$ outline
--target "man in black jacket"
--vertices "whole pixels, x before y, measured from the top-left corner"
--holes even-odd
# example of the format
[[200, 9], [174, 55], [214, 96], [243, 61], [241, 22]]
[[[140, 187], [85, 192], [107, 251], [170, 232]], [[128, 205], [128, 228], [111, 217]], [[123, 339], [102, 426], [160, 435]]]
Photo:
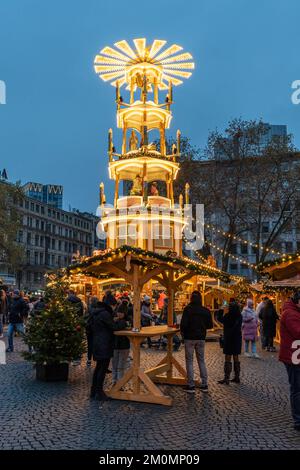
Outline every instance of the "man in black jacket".
[[202, 306], [202, 301], [200, 293], [197, 291], [193, 291], [191, 298], [191, 302], [184, 309], [180, 326], [181, 332], [185, 345], [185, 351], [186, 367], [188, 379], [188, 384], [185, 388], [186, 391], [190, 393], [195, 393], [193, 363], [194, 351], [196, 351], [196, 356], [200, 372], [201, 381], [200, 390], [204, 392], [208, 392], [208, 378], [205, 360], [205, 341], [207, 329], [211, 329], [213, 326], [211, 315], [208, 309]]
[[9, 316], [8, 335], [8, 345], [7, 352], [13, 352], [14, 347], [13, 344], [13, 340], [14, 330], [20, 333], [24, 333], [24, 318], [28, 312], [29, 308], [28, 304], [25, 301], [21, 296], [19, 290], [15, 290], [13, 293], [13, 297], [12, 302], [10, 308]]

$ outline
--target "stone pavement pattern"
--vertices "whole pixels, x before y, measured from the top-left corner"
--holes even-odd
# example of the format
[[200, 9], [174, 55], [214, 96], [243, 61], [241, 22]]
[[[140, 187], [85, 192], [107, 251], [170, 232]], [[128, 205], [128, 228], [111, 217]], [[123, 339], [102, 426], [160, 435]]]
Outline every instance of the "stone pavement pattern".
[[[222, 376], [223, 356], [217, 343], [208, 343], [206, 352], [209, 375], [210, 393], [205, 395], [198, 389], [195, 396], [186, 394], [181, 387], [161, 386], [174, 400], [174, 407], [117, 401], [101, 403], [88, 399], [92, 370], [86, 368], [84, 362], [79, 366], [71, 368], [69, 383], [43, 383], [35, 380], [35, 371], [32, 364], [25, 362], [19, 353], [24, 347], [19, 339], [15, 339], [17, 352], [7, 355], [7, 365], [0, 365], [0, 449], [162, 449], [166, 450], [187, 449], [191, 450], [212, 449], [300, 449], [300, 433], [293, 430], [289, 404], [287, 379], [283, 365], [278, 362], [276, 353], [262, 353], [262, 359], [242, 358], [242, 382], [240, 386], [232, 384], [228, 387], [217, 384], [217, 380]], [[144, 349], [142, 355], [145, 367], [153, 366], [162, 358], [163, 352]], [[179, 361], [184, 364], [183, 349], [175, 354]]]

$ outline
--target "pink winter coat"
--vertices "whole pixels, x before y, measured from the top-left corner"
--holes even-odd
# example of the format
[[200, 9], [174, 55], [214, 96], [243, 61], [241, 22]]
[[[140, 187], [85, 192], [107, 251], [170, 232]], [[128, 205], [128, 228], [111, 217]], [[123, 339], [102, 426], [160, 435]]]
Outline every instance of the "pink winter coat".
[[257, 332], [258, 320], [256, 315], [255, 310], [249, 307], [244, 307], [243, 311], [242, 312], [242, 319], [243, 317], [242, 327], [243, 339], [246, 340], [252, 340], [252, 341], [257, 339]]

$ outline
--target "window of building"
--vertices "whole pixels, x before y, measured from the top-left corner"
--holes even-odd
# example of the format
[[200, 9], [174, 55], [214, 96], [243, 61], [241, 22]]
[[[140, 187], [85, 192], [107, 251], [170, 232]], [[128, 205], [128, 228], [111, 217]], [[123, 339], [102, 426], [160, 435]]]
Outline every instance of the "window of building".
[[31, 259], [30, 254], [30, 250], [26, 250], [26, 256], [27, 264], [30, 264], [30, 257]]
[[51, 247], [54, 251], [55, 247], [55, 239], [52, 239], [51, 243]]
[[39, 235], [36, 234], [35, 237], [35, 246], [39, 246]]
[[27, 232], [27, 244], [29, 244], [30, 246], [31, 242], [31, 232]]
[[17, 242], [22, 243], [23, 241], [23, 232], [24, 231], [20, 230], [18, 232], [17, 238]]
[[40, 220], [38, 219], [36, 219], [36, 229], [39, 229], [40, 227]]
[[248, 244], [244, 243], [242, 243], [240, 247], [241, 253], [242, 254], [248, 254]]
[[40, 246], [43, 247], [44, 247], [44, 236], [40, 236]]
[[35, 252], [34, 255], [34, 264], [37, 265], [38, 265], [38, 252]]
[[57, 258], [58, 266], [61, 267], [61, 257], [60, 254]]
[[257, 254], [258, 250], [257, 247], [253, 246], [251, 246], [251, 254]]
[[41, 206], [41, 214], [44, 214], [45, 213], [45, 209], [44, 206]]
[[292, 253], [293, 251], [293, 242], [285, 242], [285, 249], [286, 253]]
[[30, 210], [33, 211], [34, 211], [34, 203], [31, 203], [30, 206]]
[[43, 230], [44, 232], [45, 226], [45, 222], [43, 221], [41, 221], [41, 230]]
[[40, 265], [43, 265], [44, 261], [44, 253], [42, 252], [41, 251], [39, 256], [40, 258]]
[[232, 254], [236, 254], [237, 252], [237, 244], [232, 244], [230, 250], [230, 251]]
[[39, 213], [40, 211], [40, 206], [38, 205], [36, 205], [36, 212]]
[[58, 250], [61, 251], [62, 246], [61, 248], [62, 243], [61, 240], [58, 240]]
[[31, 282], [31, 273], [32, 272], [28, 271], [27, 270], [26, 277], [27, 282]]
[[237, 271], [238, 267], [239, 266], [235, 263], [231, 263], [230, 266], [230, 270], [233, 271]]
[[28, 209], [29, 209], [29, 201], [26, 200], [25, 203], [25, 208]]
[[54, 266], [55, 264], [55, 255], [51, 255], [51, 265]]

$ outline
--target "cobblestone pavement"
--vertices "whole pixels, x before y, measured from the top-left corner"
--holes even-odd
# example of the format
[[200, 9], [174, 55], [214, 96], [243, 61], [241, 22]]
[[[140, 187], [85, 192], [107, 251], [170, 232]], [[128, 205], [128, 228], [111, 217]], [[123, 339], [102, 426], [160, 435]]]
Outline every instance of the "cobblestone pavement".
[[[209, 374], [209, 395], [197, 390], [195, 396], [186, 394], [181, 387], [161, 386], [174, 400], [173, 407], [117, 401], [106, 402], [101, 404], [88, 398], [92, 369], [86, 369], [84, 361], [81, 366], [71, 367], [69, 383], [43, 383], [35, 380], [35, 371], [32, 364], [25, 362], [19, 353], [23, 346], [18, 338], [16, 352], [7, 355], [7, 365], [0, 365], [0, 449], [162, 449], [166, 450], [189, 449], [300, 449], [300, 433], [293, 430], [290, 412], [286, 374], [283, 365], [278, 362], [276, 353], [262, 353], [262, 359], [242, 358], [242, 382], [240, 386], [232, 384], [228, 387], [217, 384], [217, 380], [222, 376], [223, 356], [217, 343], [207, 343], [206, 355]], [[147, 367], [156, 364], [162, 358], [163, 352], [144, 349], [142, 353], [143, 364]], [[174, 354], [180, 362], [184, 364], [184, 354], [182, 350]], [[111, 386], [108, 379], [106, 386]]]

